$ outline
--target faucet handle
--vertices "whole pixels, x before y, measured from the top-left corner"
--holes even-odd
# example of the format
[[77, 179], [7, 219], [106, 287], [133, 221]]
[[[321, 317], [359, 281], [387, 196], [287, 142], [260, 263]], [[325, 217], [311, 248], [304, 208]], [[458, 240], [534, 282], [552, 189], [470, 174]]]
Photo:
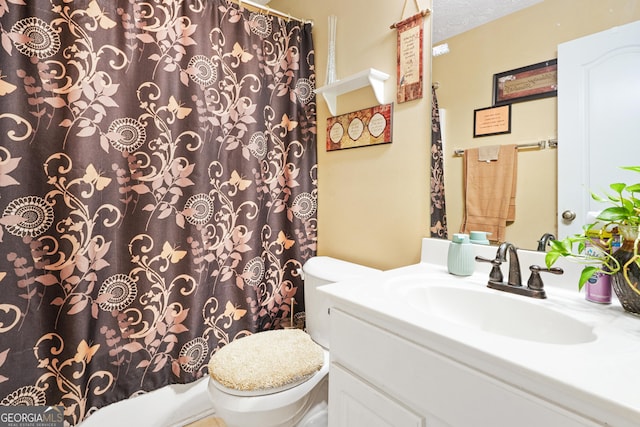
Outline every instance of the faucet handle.
[[537, 265], [532, 265], [529, 267], [531, 274], [527, 284], [530, 289], [534, 290], [538, 290], [542, 291], [544, 286], [542, 279], [539, 273], [544, 272], [560, 275], [564, 273], [564, 269], [556, 267], [548, 268], [543, 268]]
[[482, 262], [491, 263], [493, 267], [490, 273], [489, 282], [503, 282], [503, 275], [500, 267], [502, 262], [497, 258], [492, 260], [481, 256], [476, 256], [475, 259], [478, 262]]

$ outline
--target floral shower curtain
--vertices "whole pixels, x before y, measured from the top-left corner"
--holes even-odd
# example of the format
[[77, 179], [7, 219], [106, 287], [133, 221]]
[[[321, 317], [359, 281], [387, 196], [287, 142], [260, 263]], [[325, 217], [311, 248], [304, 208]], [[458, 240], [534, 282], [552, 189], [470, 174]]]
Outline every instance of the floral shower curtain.
[[430, 158], [431, 163], [430, 188], [431, 201], [430, 218], [430, 236], [434, 238], [448, 239], [448, 235], [446, 213], [446, 203], [444, 187], [444, 166], [443, 151], [440, 115], [435, 86], [432, 86], [432, 111], [431, 120], [432, 126]]
[[292, 296], [303, 310], [299, 267], [316, 252], [316, 177], [315, 76], [311, 25], [251, 12], [225, 0], [49, 0], [0, 0], [0, 401], [2, 405], [64, 405], [66, 421], [73, 426], [99, 407], [172, 383], [186, 383], [204, 376], [210, 355], [231, 340], [262, 330], [276, 328], [290, 315]]

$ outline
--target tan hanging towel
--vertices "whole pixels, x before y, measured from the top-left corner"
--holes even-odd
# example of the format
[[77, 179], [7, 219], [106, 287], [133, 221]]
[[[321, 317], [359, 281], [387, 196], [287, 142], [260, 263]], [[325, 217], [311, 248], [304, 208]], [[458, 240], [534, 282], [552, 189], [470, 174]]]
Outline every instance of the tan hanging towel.
[[473, 230], [490, 232], [491, 241], [504, 242], [505, 238], [506, 223], [515, 221], [515, 204], [517, 177], [517, 149], [515, 144], [500, 146], [497, 161], [479, 161], [479, 148], [464, 149], [464, 176], [465, 210], [461, 232], [468, 233]]

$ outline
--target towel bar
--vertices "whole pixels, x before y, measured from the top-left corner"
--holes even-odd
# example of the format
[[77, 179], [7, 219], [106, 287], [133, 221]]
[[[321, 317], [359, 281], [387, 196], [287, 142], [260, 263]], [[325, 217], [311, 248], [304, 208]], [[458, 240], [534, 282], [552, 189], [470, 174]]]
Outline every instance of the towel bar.
[[[552, 148], [557, 148], [557, 143], [558, 145], [557, 139], [550, 139], [548, 140], [541, 140], [537, 142], [529, 143], [525, 143], [516, 145], [516, 148], [520, 149], [521, 148], [531, 148], [536, 147], [540, 149], [543, 149], [547, 147]], [[455, 156], [462, 156], [464, 153], [464, 149], [457, 149], [453, 151]]]

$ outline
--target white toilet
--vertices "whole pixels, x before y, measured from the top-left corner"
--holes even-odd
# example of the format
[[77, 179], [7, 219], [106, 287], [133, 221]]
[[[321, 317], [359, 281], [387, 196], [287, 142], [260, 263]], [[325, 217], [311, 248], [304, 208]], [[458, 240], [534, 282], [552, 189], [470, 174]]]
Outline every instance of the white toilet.
[[[318, 358], [315, 373], [286, 385], [267, 389], [244, 391], [228, 387], [215, 380], [212, 373], [209, 380], [209, 394], [217, 415], [223, 419], [228, 427], [327, 427], [327, 416], [329, 357], [329, 302], [316, 290], [319, 286], [379, 272], [374, 269], [328, 257], [321, 256], [309, 259], [303, 267], [306, 321], [306, 329], [313, 342], [298, 330], [278, 331], [284, 334], [291, 332], [298, 335], [304, 335]], [[250, 366], [255, 369], [255, 359], [245, 353], [241, 352], [233, 357], [233, 363], [242, 366]], [[242, 340], [259, 340], [258, 335], [267, 336], [259, 333], [235, 341], [224, 347], [229, 348]], [[257, 348], [256, 352], [262, 353], [262, 349]], [[209, 366], [213, 366], [214, 355]], [[242, 344], [251, 344], [246, 341]]]

